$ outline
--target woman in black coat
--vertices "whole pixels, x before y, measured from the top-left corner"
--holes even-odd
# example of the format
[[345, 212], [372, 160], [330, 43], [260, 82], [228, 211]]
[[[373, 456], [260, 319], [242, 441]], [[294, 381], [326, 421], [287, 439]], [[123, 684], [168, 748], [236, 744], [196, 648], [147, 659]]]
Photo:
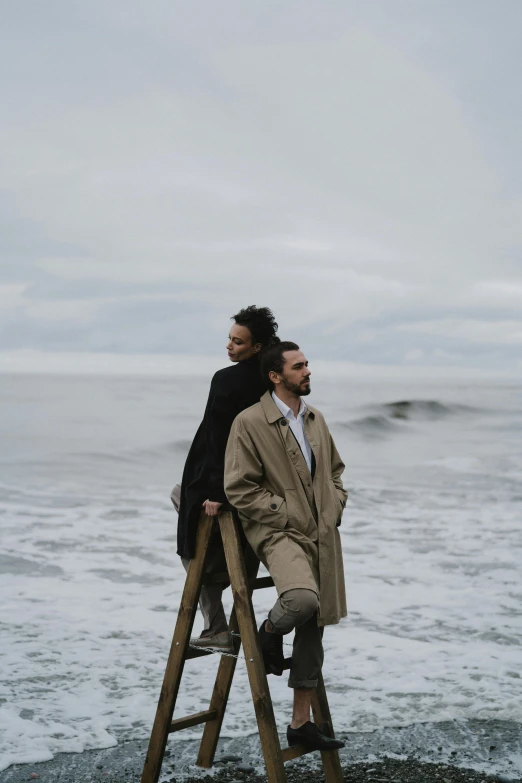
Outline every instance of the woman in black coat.
[[[235, 364], [217, 372], [213, 377], [204, 416], [190, 449], [185, 465], [181, 486], [177, 485], [173, 490], [172, 499], [179, 513], [177, 536], [177, 550], [186, 568], [190, 559], [194, 557], [197, 528], [202, 513], [215, 517], [226, 500], [223, 483], [225, 450], [232, 423], [239, 412], [257, 403], [266, 389], [259, 367], [259, 354], [262, 348], [277, 341], [277, 324], [270, 309], [251, 306], [234, 315], [227, 346], [228, 358]], [[192, 641], [202, 647], [212, 647], [233, 652], [232, 644], [221, 600], [223, 584], [202, 587], [200, 603], [205, 622], [204, 630], [199, 639]], [[211, 542], [206, 571], [226, 570], [220, 536], [218, 534]]]

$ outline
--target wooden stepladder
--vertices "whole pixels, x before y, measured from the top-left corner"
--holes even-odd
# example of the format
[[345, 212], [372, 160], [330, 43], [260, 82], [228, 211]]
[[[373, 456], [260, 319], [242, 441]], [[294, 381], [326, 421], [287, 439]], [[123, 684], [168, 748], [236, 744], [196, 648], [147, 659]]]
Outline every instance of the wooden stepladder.
[[[263, 662], [251, 597], [253, 590], [273, 586], [271, 577], [257, 578], [259, 562], [249, 547], [244, 555], [237, 524], [231, 512], [223, 512], [218, 519], [229, 573], [204, 577], [205, 561], [214, 523], [213, 518], [205, 517], [200, 521], [197, 537], [195, 557], [190, 561], [173, 638], [141, 780], [142, 783], [157, 783], [169, 734], [203, 723], [205, 724], [196, 765], [206, 768], [212, 767], [237, 660], [237, 656], [221, 655], [213, 692], [208, 709], [183, 718], [172, 719], [183, 671], [185, 660], [208, 655], [213, 652], [190, 648], [189, 643], [202, 584], [230, 581], [234, 602], [228, 629], [241, 637], [234, 636], [237, 654], [242, 642], [263, 754], [269, 783], [286, 783], [284, 762], [301, 756], [308, 752], [303, 746], [296, 746], [282, 749], [280, 745], [266, 673]], [[333, 728], [322, 676], [312, 698], [313, 719], [324, 735], [334, 737]], [[327, 783], [342, 783], [343, 779], [338, 750], [320, 752]], [[291, 658], [285, 660], [285, 669], [290, 668]]]

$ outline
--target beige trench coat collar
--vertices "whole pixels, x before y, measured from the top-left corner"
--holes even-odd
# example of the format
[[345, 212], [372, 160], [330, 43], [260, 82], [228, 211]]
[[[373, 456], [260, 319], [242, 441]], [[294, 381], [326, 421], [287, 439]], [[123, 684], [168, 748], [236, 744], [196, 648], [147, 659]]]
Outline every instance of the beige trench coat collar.
[[[268, 391], [262, 396], [260, 401], [268, 423], [272, 424], [279, 420], [285, 418], [272, 398], [270, 390]], [[315, 418], [315, 409], [307, 404], [307, 409], [304, 413], [305, 422], [309, 416]]]

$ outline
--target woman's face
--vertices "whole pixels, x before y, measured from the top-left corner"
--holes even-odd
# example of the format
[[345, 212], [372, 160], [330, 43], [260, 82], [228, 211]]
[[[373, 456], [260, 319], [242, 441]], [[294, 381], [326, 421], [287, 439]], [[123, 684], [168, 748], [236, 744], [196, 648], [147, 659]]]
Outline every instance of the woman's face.
[[253, 345], [251, 332], [246, 326], [242, 326], [238, 324], [234, 324], [230, 329], [229, 340], [226, 346], [227, 351], [230, 361], [235, 362], [245, 361], [258, 353], [261, 347], [260, 343]]

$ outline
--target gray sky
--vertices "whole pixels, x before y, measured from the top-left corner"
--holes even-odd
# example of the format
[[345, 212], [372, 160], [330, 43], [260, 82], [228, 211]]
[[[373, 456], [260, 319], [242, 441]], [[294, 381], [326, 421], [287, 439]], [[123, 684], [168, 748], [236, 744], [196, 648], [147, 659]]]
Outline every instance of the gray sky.
[[522, 368], [522, 180], [521, 1], [517, 0], [325, 0], [182, 2], [21, 0], [3, 6], [0, 34], [0, 66], [4, 77], [0, 134], [0, 353], [14, 356], [24, 350], [137, 354], [220, 353], [234, 311], [251, 303], [273, 307], [283, 338], [298, 340], [310, 356], [377, 365], [468, 367], [495, 373]]

